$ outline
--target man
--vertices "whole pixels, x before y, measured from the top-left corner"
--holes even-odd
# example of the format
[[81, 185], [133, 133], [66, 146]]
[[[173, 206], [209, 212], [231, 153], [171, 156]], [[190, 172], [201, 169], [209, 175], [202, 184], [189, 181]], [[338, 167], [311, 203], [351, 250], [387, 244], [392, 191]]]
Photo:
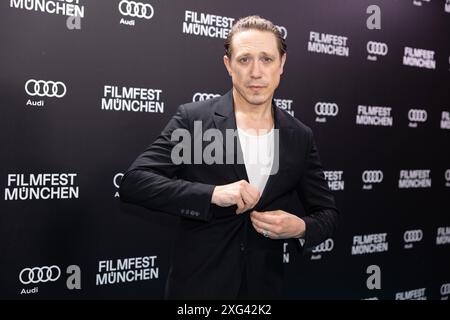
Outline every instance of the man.
[[[225, 43], [224, 63], [232, 79], [233, 87], [227, 94], [210, 100], [182, 105], [153, 144], [137, 158], [123, 177], [120, 188], [121, 200], [180, 216], [166, 288], [166, 298], [179, 299], [281, 298], [283, 284], [282, 277], [283, 271], [282, 256], [284, 239], [294, 239], [300, 251], [310, 249], [330, 237], [335, 229], [338, 213], [324, 177], [311, 129], [273, 104], [273, 96], [280, 79], [286, 59], [286, 44], [280, 33], [271, 22], [254, 15], [239, 20], [232, 28]], [[205, 136], [208, 129], [217, 140], [212, 155], [216, 161], [205, 159], [210, 139], [202, 139], [199, 147], [199, 127]], [[261, 158], [257, 161], [251, 161], [251, 157], [256, 154]], [[186, 133], [190, 134], [188, 139], [180, 139]]]

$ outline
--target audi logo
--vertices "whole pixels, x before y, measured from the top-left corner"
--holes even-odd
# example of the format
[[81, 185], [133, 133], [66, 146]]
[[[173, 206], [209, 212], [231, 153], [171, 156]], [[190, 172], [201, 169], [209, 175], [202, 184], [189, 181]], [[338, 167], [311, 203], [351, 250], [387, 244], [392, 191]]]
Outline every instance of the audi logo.
[[281, 34], [284, 40], [285, 39], [287, 38], [287, 29], [285, 27], [281, 26], [276, 26], [276, 27]]
[[318, 102], [317, 102], [315, 106], [315, 113], [320, 116], [336, 116], [338, 113], [338, 106], [336, 103]]
[[448, 181], [450, 181], [450, 169], [447, 169], [445, 172], [445, 179]]
[[312, 251], [314, 253], [330, 252], [334, 247], [334, 243], [333, 239], [329, 238], [320, 244], [315, 247]]
[[60, 268], [55, 265], [50, 266], [46, 266], [30, 268], [25, 268], [21, 271], [19, 275], [19, 279], [22, 284], [26, 284], [44, 282], [53, 282], [59, 279], [61, 272]]
[[117, 173], [113, 178], [113, 183], [116, 188], [119, 188], [120, 184], [120, 182], [124, 174], [122, 173]]
[[362, 179], [364, 183], [380, 183], [383, 179], [383, 172], [380, 170], [365, 170], [362, 175]]
[[441, 286], [440, 291], [441, 295], [446, 295], [450, 294], [450, 283], [446, 283]]
[[413, 122], [425, 122], [427, 119], [427, 112], [426, 110], [418, 109], [410, 109], [408, 112], [408, 119]]
[[60, 98], [65, 95], [67, 90], [65, 84], [60, 81], [49, 81], [30, 79], [25, 84], [25, 90], [28, 95], [32, 96], [36, 96], [45, 97], [43, 96]]
[[386, 43], [371, 41], [370, 40], [367, 44], [367, 50], [369, 54], [380, 55], [385, 56], [388, 52], [388, 47]]
[[417, 242], [422, 240], [423, 236], [423, 231], [419, 229], [417, 230], [411, 230], [405, 231], [404, 236], [404, 241], [408, 243], [411, 242]]
[[219, 95], [221, 94], [217, 94], [201, 93], [196, 93], [193, 95], [193, 99], [192, 101], [194, 102], [208, 100], [213, 98], [221, 96]]
[[119, 3], [119, 11], [122, 15], [127, 16], [141, 18], [150, 19], [154, 16], [154, 11], [153, 7], [149, 4], [145, 4], [140, 2], [123, 0]]

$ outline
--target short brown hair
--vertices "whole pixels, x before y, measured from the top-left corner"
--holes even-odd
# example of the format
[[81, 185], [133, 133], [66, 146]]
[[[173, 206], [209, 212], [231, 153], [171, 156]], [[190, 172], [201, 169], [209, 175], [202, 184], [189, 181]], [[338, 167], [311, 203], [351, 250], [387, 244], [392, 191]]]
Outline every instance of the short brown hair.
[[232, 47], [231, 45], [233, 36], [237, 33], [248, 30], [255, 30], [271, 32], [275, 35], [280, 56], [283, 56], [287, 51], [287, 46], [284, 38], [281, 33], [275, 25], [270, 21], [261, 17], [256, 15], [252, 15], [239, 19], [232, 27], [224, 43], [225, 53], [231, 59], [232, 51]]

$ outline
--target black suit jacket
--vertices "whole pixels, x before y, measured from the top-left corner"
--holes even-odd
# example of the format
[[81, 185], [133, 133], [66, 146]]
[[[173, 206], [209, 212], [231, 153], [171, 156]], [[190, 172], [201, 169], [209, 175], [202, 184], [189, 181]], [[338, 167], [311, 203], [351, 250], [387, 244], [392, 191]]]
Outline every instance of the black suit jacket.
[[[237, 216], [235, 206], [225, 208], [210, 204], [214, 186], [232, 183], [242, 179], [248, 180], [244, 163], [236, 164], [237, 155], [242, 153], [237, 135], [235, 139], [234, 164], [225, 164], [225, 146], [223, 151], [224, 164], [174, 164], [171, 160], [171, 150], [179, 142], [170, 140], [174, 129], [184, 128], [194, 135], [194, 121], [202, 121], [203, 132], [210, 128], [219, 129], [226, 138], [225, 129], [236, 129], [232, 91], [224, 95], [210, 100], [181, 105], [160, 135], [134, 162], [121, 180], [120, 196], [123, 201], [137, 204], [150, 209], [166, 212], [180, 217], [172, 254], [172, 260], [166, 287], [166, 299], [233, 299], [237, 297], [244, 272], [249, 298], [280, 298], [282, 293], [283, 276], [282, 247], [284, 240], [274, 240], [264, 237], [253, 229], [248, 212]], [[305, 249], [311, 248], [330, 237], [335, 229], [338, 212], [324, 176], [311, 129], [283, 110], [274, 106], [275, 129], [279, 129], [279, 173], [270, 176], [259, 201], [254, 209], [260, 211], [281, 209], [301, 217], [306, 222]], [[194, 147], [196, 136], [190, 141]], [[211, 142], [202, 142], [203, 148]], [[299, 240], [295, 238], [300, 250]]]

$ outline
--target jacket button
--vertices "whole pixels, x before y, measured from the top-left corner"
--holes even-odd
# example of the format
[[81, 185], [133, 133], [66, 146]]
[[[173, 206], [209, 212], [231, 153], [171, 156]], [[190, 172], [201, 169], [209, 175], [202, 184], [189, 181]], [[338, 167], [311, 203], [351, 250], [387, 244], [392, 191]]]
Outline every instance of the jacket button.
[[244, 243], [240, 243], [240, 250], [243, 251], [245, 250], [245, 246]]

